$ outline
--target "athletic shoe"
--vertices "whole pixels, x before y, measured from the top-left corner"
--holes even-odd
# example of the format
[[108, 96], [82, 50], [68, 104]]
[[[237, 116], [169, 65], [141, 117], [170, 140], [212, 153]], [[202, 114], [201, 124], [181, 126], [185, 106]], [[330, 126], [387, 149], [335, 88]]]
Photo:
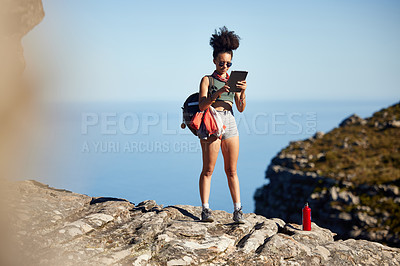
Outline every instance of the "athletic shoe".
[[212, 217], [212, 213], [210, 209], [208, 208], [204, 208], [201, 214], [201, 219], [202, 217], [201, 221], [206, 222], [212, 222], [214, 221]]
[[236, 222], [234, 223], [243, 224], [245, 223], [244, 220], [243, 215], [242, 208], [239, 209], [234, 211], [233, 216], [233, 220]]

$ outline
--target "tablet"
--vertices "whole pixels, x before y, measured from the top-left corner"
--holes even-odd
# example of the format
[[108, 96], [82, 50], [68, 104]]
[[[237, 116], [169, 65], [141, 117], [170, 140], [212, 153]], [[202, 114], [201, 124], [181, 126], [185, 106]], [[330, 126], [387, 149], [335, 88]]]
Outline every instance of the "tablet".
[[241, 89], [240, 89], [236, 87], [236, 83], [239, 81], [241, 81], [245, 80], [248, 73], [247, 71], [232, 71], [228, 81], [227, 84], [230, 88], [230, 92], [241, 92]]

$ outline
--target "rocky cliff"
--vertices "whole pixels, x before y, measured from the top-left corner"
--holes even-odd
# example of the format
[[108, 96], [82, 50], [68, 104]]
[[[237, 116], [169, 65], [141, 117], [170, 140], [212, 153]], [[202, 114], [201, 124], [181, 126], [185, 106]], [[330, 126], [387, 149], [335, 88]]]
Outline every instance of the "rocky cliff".
[[[19, 169], [25, 166], [26, 158], [28, 153], [26, 148], [31, 143], [29, 138], [32, 134], [32, 128], [36, 123], [34, 92], [28, 81], [22, 79], [25, 63], [21, 41], [22, 37], [43, 19], [44, 14], [41, 0], [0, 0], [0, 120], [1, 124], [0, 129], [0, 197], [5, 196], [4, 187], [2, 184], [4, 177], [11, 178], [18, 176]], [[0, 205], [0, 265], [9, 265], [4, 261], [6, 257], [10, 257], [9, 248], [10, 244], [6, 235], [8, 231], [4, 206]]]
[[267, 217], [278, 217], [289, 222], [301, 223], [301, 209], [307, 201], [312, 209], [312, 215], [313, 221], [337, 233], [337, 239], [345, 239], [350, 238], [372, 240], [398, 247], [400, 246], [400, 109], [399, 103], [374, 113], [372, 117], [365, 119], [353, 115], [346, 119], [336, 128], [325, 134], [318, 132], [314, 137], [301, 141], [292, 142], [273, 158], [266, 172], [266, 177], [270, 180], [269, 184], [258, 189], [255, 194], [256, 206], [256, 213]]
[[311, 232], [301, 231], [299, 225], [286, 223], [280, 219], [268, 219], [262, 216], [250, 213], [245, 215], [246, 223], [242, 225], [232, 224], [231, 214], [221, 211], [214, 211], [216, 221], [212, 223], [199, 222], [201, 208], [181, 205], [163, 207], [150, 200], [135, 205], [123, 199], [111, 198], [95, 198], [49, 187], [34, 181], [22, 181], [17, 183], [6, 184], [8, 193], [1, 195], [9, 210], [7, 217], [9, 239], [8, 252], [11, 256], [5, 265], [182, 265], [193, 264], [216, 265], [251, 265], [255, 264], [272, 265], [400, 265], [400, 249], [388, 247], [378, 243], [359, 240], [333, 241], [334, 233], [313, 223]]
[[22, 78], [25, 67], [25, 62], [21, 40], [25, 34], [26, 34], [43, 19], [44, 14], [41, 0], [2, 0], [0, 3], [0, 119], [1, 123], [0, 132], [0, 159], [1, 163], [0, 172], [0, 178], [7, 176], [8, 177], [17, 176], [16, 172], [22, 163], [26, 155], [24, 148], [29, 145], [26, 143], [31, 133], [31, 129], [35, 126], [35, 93], [31, 85], [27, 80]]

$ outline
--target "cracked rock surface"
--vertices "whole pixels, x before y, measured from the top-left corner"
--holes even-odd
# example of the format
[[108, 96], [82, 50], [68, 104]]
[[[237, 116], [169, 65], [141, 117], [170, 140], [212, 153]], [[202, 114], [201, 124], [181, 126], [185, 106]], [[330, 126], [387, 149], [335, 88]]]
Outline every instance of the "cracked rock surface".
[[15, 264], [28, 265], [187, 265], [191, 264], [218, 265], [392, 265], [400, 265], [400, 249], [387, 247], [378, 243], [361, 240], [334, 241], [332, 232], [313, 224], [310, 232], [301, 231], [301, 226], [296, 224], [286, 224], [282, 219], [270, 219], [251, 213], [245, 214], [246, 224], [238, 225], [232, 223], [232, 214], [224, 211], [213, 210], [215, 222], [211, 223], [204, 223], [199, 220], [201, 216], [201, 207], [182, 205], [163, 207], [150, 200], [135, 205], [123, 199], [109, 198], [92, 198], [88, 196], [52, 188], [35, 181], [23, 181], [9, 185], [13, 196], [8, 198], [9, 202], [8, 206], [14, 213], [9, 217], [19, 254], [15, 260]]

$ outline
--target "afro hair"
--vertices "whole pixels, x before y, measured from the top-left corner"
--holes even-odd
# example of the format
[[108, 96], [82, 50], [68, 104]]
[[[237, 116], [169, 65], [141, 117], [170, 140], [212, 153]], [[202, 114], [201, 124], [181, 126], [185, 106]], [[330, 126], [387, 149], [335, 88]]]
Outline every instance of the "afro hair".
[[213, 53], [213, 57], [215, 58], [221, 53], [227, 52], [231, 54], [232, 56], [232, 51], [237, 49], [239, 46], [240, 37], [233, 32], [235, 31], [229, 31], [226, 26], [221, 27], [223, 28], [219, 28], [219, 32], [215, 31], [210, 40], [210, 44], [213, 48], [214, 52]]

